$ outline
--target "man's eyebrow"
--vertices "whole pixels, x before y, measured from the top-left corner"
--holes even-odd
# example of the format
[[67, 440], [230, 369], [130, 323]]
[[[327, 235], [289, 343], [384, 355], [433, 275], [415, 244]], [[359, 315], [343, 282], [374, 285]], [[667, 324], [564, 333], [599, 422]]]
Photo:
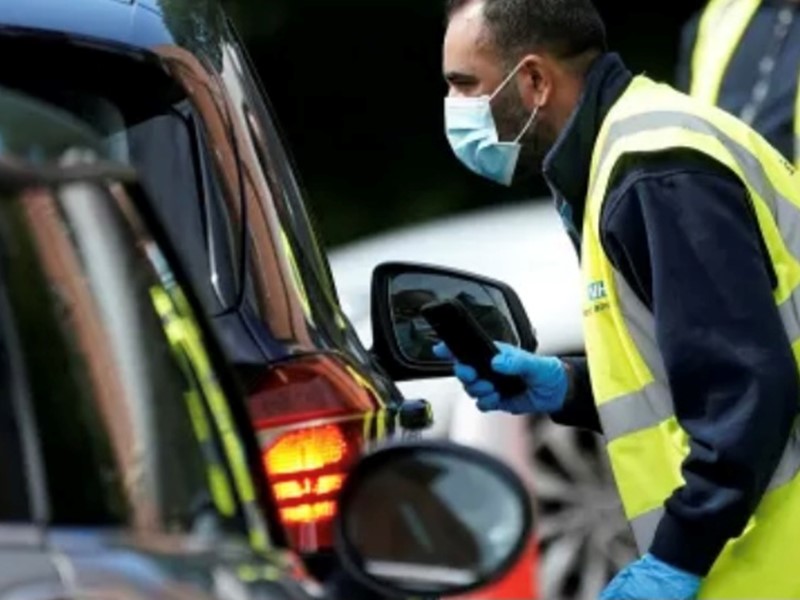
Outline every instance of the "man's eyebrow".
[[444, 78], [448, 83], [455, 84], [470, 84], [477, 83], [478, 79], [474, 76], [469, 74], [457, 71], [449, 71], [444, 73]]

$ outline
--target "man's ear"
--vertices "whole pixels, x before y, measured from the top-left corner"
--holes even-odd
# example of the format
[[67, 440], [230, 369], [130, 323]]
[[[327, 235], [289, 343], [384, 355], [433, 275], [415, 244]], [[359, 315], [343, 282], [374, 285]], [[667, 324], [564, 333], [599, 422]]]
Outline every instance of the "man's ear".
[[547, 57], [539, 54], [529, 54], [522, 59], [519, 74], [517, 78], [520, 96], [527, 110], [532, 111], [537, 107], [541, 108], [547, 105], [552, 93], [555, 76], [554, 65]]

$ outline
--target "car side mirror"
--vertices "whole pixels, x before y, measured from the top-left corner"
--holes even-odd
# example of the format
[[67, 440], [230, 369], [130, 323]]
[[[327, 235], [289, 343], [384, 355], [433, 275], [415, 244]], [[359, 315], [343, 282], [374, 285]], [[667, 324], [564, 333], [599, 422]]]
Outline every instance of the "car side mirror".
[[343, 565], [354, 578], [384, 597], [436, 597], [462, 594], [494, 582], [518, 561], [530, 538], [533, 516], [530, 497], [520, 478], [502, 462], [478, 450], [444, 441], [425, 441], [387, 446], [363, 458], [350, 473], [339, 496], [339, 515], [335, 524], [336, 548]]
[[397, 381], [452, 376], [451, 362], [440, 359], [433, 354], [433, 348], [440, 339], [421, 313], [422, 307], [432, 302], [455, 299], [460, 301], [493, 340], [504, 342], [535, 352], [537, 345], [536, 336], [521, 302], [515, 291], [505, 283], [474, 274], [442, 267], [413, 263], [390, 262], [378, 265], [373, 272], [371, 296], [371, 311], [373, 334], [373, 353], [390, 376]]

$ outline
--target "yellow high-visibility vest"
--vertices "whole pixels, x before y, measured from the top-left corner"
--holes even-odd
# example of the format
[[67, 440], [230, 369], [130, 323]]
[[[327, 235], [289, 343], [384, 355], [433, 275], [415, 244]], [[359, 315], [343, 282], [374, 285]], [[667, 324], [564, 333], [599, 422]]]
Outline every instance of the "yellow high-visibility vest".
[[[703, 153], [728, 168], [747, 187], [778, 282], [773, 294], [796, 359], [800, 362], [800, 186], [794, 168], [755, 131], [727, 113], [643, 77], [636, 77], [605, 118], [594, 148], [583, 229], [582, 268], [586, 288], [583, 314], [586, 345], [593, 390], [623, 508], [642, 554], [650, 547], [666, 501], [684, 482], [680, 468], [689, 451], [688, 436], [676, 418], [664, 362], [656, 340], [654, 319], [611, 263], [600, 242], [600, 216], [612, 174], [624, 156], [685, 148]], [[800, 598], [800, 428], [797, 423], [767, 492], [741, 536], [727, 544], [703, 584], [700, 598]]]
[[[712, 104], [717, 104], [723, 80], [732, 58], [742, 39], [746, 30], [762, 0], [711, 0], [706, 7], [700, 19], [697, 36], [691, 60], [691, 80], [689, 92], [693, 97], [706, 101]], [[794, 164], [800, 168], [800, 65], [798, 65], [798, 92], [796, 96], [793, 127], [794, 135]]]

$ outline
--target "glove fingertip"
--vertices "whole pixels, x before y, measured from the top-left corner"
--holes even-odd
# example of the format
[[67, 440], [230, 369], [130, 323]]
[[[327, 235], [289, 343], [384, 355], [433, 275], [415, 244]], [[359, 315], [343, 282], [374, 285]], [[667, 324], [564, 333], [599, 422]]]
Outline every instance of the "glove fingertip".
[[440, 342], [433, 346], [432, 350], [434, 354], [439, 358], [445, 360], [452, 360], [453, 356], [449, 349], [444, 342]]
[[501, 374], [512, 375], [517, 374], [516, 362], [513, 357], [507, 354], [502, 353], [495, 356], [492, 360], [491, 366], [494, 371]]
[[478, 378], [477, 373], [473, 367], [459, 363], [457, 363], [454, 368], [454, 374], [462, 383], [467, 385], [475, 383]]
[[489, 395], [483, 397], [478, 400], [476, 404], [478, 409], [482, 412], [490, 412], [495, 411], [499, 409], [500, 397], [496, 392]]
[[482, 398], [496, 393], [496, 392], [492, 383], [488, 381], [480, 379], [476, 379], [473, 383], [466, 386], [467, 392], [475, 398]]

